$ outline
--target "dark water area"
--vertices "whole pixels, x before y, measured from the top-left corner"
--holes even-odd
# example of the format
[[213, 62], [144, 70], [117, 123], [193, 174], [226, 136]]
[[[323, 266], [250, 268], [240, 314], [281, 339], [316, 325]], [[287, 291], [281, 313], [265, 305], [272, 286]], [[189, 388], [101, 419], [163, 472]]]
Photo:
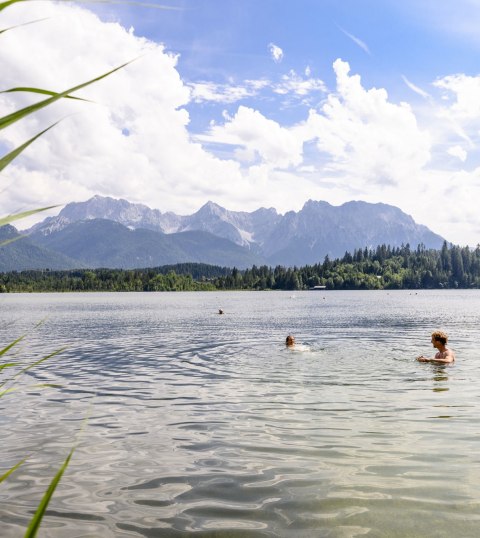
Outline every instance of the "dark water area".
[[[477, 537], [480, 518], [480, 372], [477, 348], [480, 291], [438, 291], [376, 291], [41, 294], [4, 295], [0, 297], [0, 346], [27, 332], [14, 360], [31, 362], [59, 348], [68, 348], [22, 377], [17, 389], [0, 399], [0, 475], [24, 457], [28, 460], [0, 486], [0, 537], [21, 537], [48, 484], [74, 444], [78, 446], [49, 507], [38, 536], [57, 538], [98, 537], [173, 537], [191, 535], [205, 537]], [[434, 356], [429, 334], [437, 328], [447, 331], [458, 362], [448, 367], [417, 363], [414, 359], [419, 354]], [[299, 344], [291, 351], [283, 343], [290, 332]], [[35, 384], [54, 384], [58, 387], [37, 388]]]

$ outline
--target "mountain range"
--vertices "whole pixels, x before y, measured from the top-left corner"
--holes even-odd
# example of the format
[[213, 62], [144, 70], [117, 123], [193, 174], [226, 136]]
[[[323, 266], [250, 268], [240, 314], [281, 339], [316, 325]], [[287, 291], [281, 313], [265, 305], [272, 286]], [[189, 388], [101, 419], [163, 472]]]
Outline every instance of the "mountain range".
[[[148, 267], [185, 262], [194, 262], [241, 268], [264, 264], [271, 265], [298, 266], [322, 262], [327, 254], [332, 259], [358, 248], [373, 248], [382, 244], [397, 246], [409, 243], [412, 248], [422, 243], [428, 248], [441, 248], [444, 239], [413, 219], [396, 207], [380, 203], [374, 204], [354, 200], [337, 207], [323, 201], [307, 201], [299, 212], [290, 211], [282, 215], [272, 208], [261, 208], [251, 212], [230, 211], [212, 202], [208, 202], [192, 215], [183, 216], [108, 197], [96, 196], [85, 202], [73, 202], [65, 206], [57, 216], [50, 217], [23, 232], [27, 237], [0, 248], [0, 271], [44, 268], [63, 269], [91, 267], [130, 268]], [[14, 239], [19, 233], [13, 226], [0, 228], [0, 238]]]

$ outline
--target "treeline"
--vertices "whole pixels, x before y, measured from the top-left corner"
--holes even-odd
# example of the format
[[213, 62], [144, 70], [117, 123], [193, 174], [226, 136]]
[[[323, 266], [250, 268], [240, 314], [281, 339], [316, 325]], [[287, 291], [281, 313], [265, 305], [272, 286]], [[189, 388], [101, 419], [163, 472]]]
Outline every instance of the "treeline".
[[279, 265], [273, 269], [267, 266], [255, 267], [245, 271], [233, 270], [231, 274], [215, 279], [215, 287], [222, 289], [272, 289], [295, 290], [309, 289], [315, 286], [324, 286], [328, 289], [393, 289], [480, 288], [480, 246], [473, 250], [468, 247], [448, 246], [445, 241], [441, 250], [427, 249], [422, 245], [412, 250], [409, 245], [398, 247], [382, 245], [374, 249], [357, 249], [352, 253], [346, 252], [342, 259], [329, 260], [328, 255], [322, 263], [301, 267], [286, 268]]
[[85, 291], [177, 291], [259, 289], [299, 290], [322, 286], [331, 289], [391, 289], [480, 288], [480, 245], [475, 249], [449, 245], [445, 242], [440, 250], [427, 249], [422, 245], [412, 250], [409, 245], [398, 247], [382, 245], [374, 249], [358, 249], [351, 253], [346, 252], [342, 259], [329, 260], [328, 255], [323, 262], [298, 268], [255, 266], [246, 270], [191, 263], [166, 266], [157, 268], [129, 270], [109, 269], [66, 271], [32, 271], [12, 272], [0, 274], [0, 292]]
[[14, 271], [0, 274], [0, 292], [55, 292], [78, 291], [210, 291], [216, 289], [211, 280], [216, 277], [221, 277], [231, 273], [231, 269], [203, 264], [187, 263], [154, 268], [130, 270], [114, 269], [70, 270], [60, 271], [42, 270]]

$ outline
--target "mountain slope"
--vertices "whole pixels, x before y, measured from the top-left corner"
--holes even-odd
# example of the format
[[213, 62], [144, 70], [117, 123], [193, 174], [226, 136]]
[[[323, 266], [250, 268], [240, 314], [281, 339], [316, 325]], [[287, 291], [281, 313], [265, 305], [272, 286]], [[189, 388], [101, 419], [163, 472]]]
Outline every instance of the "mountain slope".
[[428, 248], [441, 248], [444, 239], [424, 226], [416, 224], [412, 218], [396, 207], [384, 204], [371, 204], [364, 202], [349, 202], [337, 207], [324, 202], [317, 202], [309, 200], [299, 213], [288, 212], [265, 242], [263, 252], [271, 264], [305, 265], [322, 261], [327, 254], [331, 258], [342, 257], [346, 251], [352, 252], [356, 248], [374, 248], [382, 243], [397, 246], [409, 243], [413, 248], [422, 243]]
[[132, 230], [116, 222], [104, 219], [93, 219], [72, 223], [57, 231], [45, 234], [37, 230], [31, 236], [31, 240], [37, 244], [78, 260], [86, 267], [133, 268], [149, 267], [186, 262], [196, 262], [217, 265], [228, 265], [243, 268], [265, 261], [230, 241], [222, 239], [205, 232], [191, 232], [167, 234], [144, 229]]
[[28, 237], [22, 237], [14, 227], [10, 225], [6, 225], [0, 228], [0, 243], [6, 241], [13, 241], [0, 247], [0, 272], [29, 270], [30, 269], [74, 269], [84, 267], [81, 263], [62, 254], [50, 250], [34, 244]]
[[73, 202], [66, 205], [56, 217], [49, 217], [29, 230], [29, 232], [39, 232], [45, 234], [55, 231], [59, 231], [72, 223], [83, 220], [102, 219], [112, 220], [132, 229], [147, 229], [170, 234], [185, 231], [205, 231], [232, 241], [241, 246], [249, 247], [260, 242], [270, 233], [281, 218], [273, 208], [268, 209], [262, 208], [251, 213], [229, 211], [212, 202], [208, 202], [195, 213], [189, 216], [181, 216], [170, 212], [164, 213], [141, 204], [133, 204], [125, 200], [119, 200], [108, 197], [96, 196], [85, 202]]
[[[207, 203], [191, 216], [182, 216], [151, 209], [141, 204], [131, 204], [127, 201], [97, 196], [85, 202], [67, 204], [58, 216], [46, 219], [31, 230], [39, 244], [48, 245], [41, 238], [54, 234], [55, 241], [62, 241], [55, 235], [81, 221], [86, 222], [101, 218], [138, 231], [143, 230], [163, 234], [164, 238], [152, 240], [141, 234], [134, 240], [127, 233], [113, 240], [97, 238], [98, 249], [105, 249], [107, 254], [115, 244], [119, 252], [102, 257], [100, 250], [80, 259], [86, 263], [112, 263], [119, 264], [150, 263], [168, 260], [164, 263], [176, 263], [184, 261], [204, 261], [214, 259], [222, 266], [229, 264], [239, 267], [266, 262], [271, 265], [299, 266], [323, 261], [326, 255], [332, 258], [339, 257], [358, 248], [374, 248], [381, 244], [400, 246], [408, 243], [413, 248], [422, 243], [428, 248], [440, 248], [444, 239], [424, 226], [415, 223], [413, 219], [398, 208], [390, 205], [351, 201], [339, 206], [333, 206], [323, 201], [307, 201], [299, 212], [291, 211], [282, 216], [273, 209], [261, 208], [251, 213], [230, 211], [212, 202]], [[216, 237], [217, 245], [211, 238], [203, 245], [206, 236], [194, 236], [199, 243], [177, 235], [183, 233], [209, 233]], [[70, 256], [76, 256], [76, 252], [59, 245], [59, 251]], [[231, 242], [244, 249], [233, 253]]]

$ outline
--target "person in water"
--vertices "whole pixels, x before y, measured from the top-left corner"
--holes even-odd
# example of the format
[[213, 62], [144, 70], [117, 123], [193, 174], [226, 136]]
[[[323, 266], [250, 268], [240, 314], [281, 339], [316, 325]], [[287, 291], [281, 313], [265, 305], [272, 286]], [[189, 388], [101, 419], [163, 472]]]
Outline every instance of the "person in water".
[[293, 347], [295, 344], [295, 338], [293, 336], [289, 335], [286, 338], [286, 342], [285, 342], [287, 347]]
[[421, 355], [416, 360], [420, 362], [429, 362], [445, 364], [449, 364], [455, 362], [455, 354], [452, 350], [447, 348], [446, 346], [448, 339], [447, 334], [441, 331], [434, 331], [431, 336], [431, 341], [434, 348], [438, 350], [433, 358], [428, 358]]

